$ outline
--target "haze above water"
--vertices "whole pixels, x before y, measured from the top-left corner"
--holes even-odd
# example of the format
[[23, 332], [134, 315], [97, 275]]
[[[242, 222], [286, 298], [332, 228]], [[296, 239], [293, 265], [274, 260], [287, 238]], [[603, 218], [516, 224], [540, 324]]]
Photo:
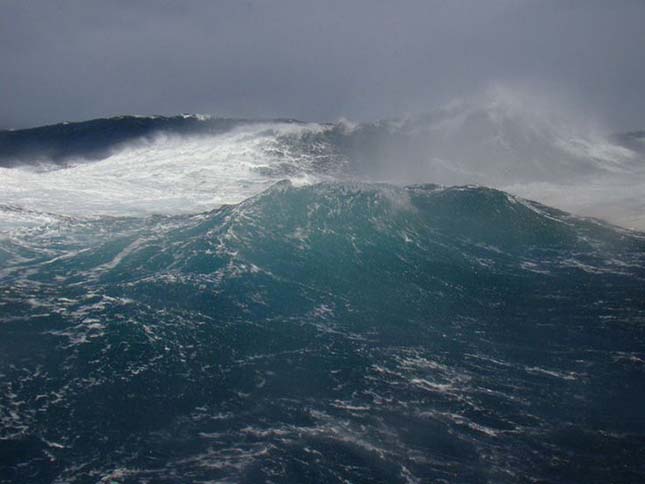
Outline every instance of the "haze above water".
[[[97, 160], [76, 152], [62, 160], [51, 160], [45, 152], [14, 163], [19, 165], [0, 169], [3, 188], [0, 192], [1, 218], [4, 227], [47, 221], [50, 216], [78, 216], [82, 217], [193, 213], [240, 202], [285, 178], [298, 185], [329, 181], [374, 181], [398, 184], [433, 183], [452, 185], [476, 184], [493, 187], [580, 215], [596, 217], [628, 228], [645, 229], [645, 142], [642, 133], [616, 134], [588, 114], [584, 115], [553, 95], [498, 84], [467, 99], [460, 99], [421, 115], [364, 124], [341, 121], [329, 124], [282, 121], [239, 121], [232, 128], [209, 134], [162, 129], [113, 145]], [[210, 123], [208, 116], [194, 121]]]

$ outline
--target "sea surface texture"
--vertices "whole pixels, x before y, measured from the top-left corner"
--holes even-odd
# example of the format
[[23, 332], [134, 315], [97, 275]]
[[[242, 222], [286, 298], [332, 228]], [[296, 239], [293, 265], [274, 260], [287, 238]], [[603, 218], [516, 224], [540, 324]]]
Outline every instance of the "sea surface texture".
[[123, 117], [0, 133], [0, 482], [51, 483], [303, 482], [633, 483], [645, 481], [645, 237], [643, 229], [643, 132], [602, 137], [573, 134], [553, 122], [526, 121], [514, 104], [495, 102], [484, 107], [458, 106], [419, 119], [359, 125], [230, 120], [192, 116], [169, 118]]

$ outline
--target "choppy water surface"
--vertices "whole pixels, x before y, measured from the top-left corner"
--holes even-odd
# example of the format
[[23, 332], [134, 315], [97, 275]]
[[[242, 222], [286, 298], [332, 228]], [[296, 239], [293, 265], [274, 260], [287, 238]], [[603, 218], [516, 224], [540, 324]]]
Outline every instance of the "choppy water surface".
[[[372, 138], [342, 138], [350, 127], [301, 125], [286, 121], [273, 125], [243, 125], [184, 142], [167, 135], [150, 141], [85, 162], [56, 161], [63, 167], [4, 167], [0, 248], [0, 482], [637, 482], [645, 480], [645, 239], [643, 234], [575, 216], [500, 191], [477, 186], [401, 185], [366, 182], [368, 153], [357, 156], [356, 146]], [[589, 173], [601, 176], [597, 165]]]

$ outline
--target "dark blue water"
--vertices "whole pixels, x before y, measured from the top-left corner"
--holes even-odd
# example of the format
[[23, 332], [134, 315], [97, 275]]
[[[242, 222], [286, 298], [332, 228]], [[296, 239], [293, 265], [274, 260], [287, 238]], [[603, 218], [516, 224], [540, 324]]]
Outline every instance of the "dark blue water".
[[0, 240], [0, 482], [129, 482], [483, 482], [645, 482], [645, 239], [643, 235], [579, 218], [490, 189], [333, 183], [296, 188], [285, 181], [240, 204], [193, 216], [136, 218], [64, 219], [31, 230], [25, 238]]

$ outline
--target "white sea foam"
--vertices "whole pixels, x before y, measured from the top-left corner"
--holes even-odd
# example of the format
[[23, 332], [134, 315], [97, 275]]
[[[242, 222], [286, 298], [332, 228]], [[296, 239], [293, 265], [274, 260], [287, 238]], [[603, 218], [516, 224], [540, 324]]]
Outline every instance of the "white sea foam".
[[[99, 162], [76, 162], [65, 168], [47, 171], [30, 168], [0, 168], [0, 203], [33, 211], [78, 216], [137, 216], [153, 214], [168, 214], [191, 213], [212, 209], [220, 205], [237, 203], [263, 190], [279, 179], [290, 178], [296, 184], [307, 184], [322, 180], [310, 169], [314, 159], [291, 151], [280, 142], [280, 136], [291, 135], [324, 128], [319, 125], [302, 125], [286, 123], [250, 125], [219, 136], [197, 136], [193, 137], [159, 136], [151, 141], [131, 145]], [[1, 224], [16, 223], [17, 211], [2, 210]], [[32, 219], [45, 219], [45, 215], [31, 215]]]

